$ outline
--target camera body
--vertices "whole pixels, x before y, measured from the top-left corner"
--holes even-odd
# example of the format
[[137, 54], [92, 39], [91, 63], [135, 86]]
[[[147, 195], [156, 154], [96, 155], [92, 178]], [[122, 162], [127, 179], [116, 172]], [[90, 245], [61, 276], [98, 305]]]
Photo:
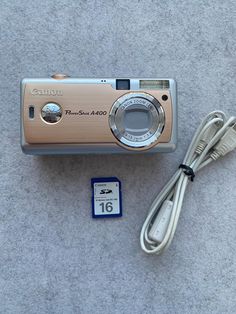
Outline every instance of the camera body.
[[127, 153], [150, 152], [171, 152], [176, 148], [177, 136], [177, 107], [176, 82], [172, 79], [116, 79], [112, 78], [102, 79], [75, 79], [62, 74], [55, 74], [49, 79], [23, 79], [21, 83], [21, 142], [22, 150], [28, 154], [69, 154], [92, 153]]

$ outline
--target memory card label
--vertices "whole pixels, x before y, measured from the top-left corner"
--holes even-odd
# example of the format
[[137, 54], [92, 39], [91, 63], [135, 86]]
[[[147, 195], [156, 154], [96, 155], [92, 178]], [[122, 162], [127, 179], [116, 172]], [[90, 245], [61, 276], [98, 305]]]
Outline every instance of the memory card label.
[[122, 216], [122, 212], [121, 191], [121, 184], [119, 180], [114, 177], [109, 178], [94, 178], [91, 180], [93, 192], [92, 202], [93, 216], [94, 218], [101, 217], [114, 217], [114, 216], [118, 217]]

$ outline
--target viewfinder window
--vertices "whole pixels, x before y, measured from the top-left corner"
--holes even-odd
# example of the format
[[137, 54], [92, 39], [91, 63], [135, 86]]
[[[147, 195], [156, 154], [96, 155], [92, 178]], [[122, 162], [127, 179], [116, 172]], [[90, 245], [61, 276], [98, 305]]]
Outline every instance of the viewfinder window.
[[119, 90], [130, 90], [130, 80], [128, 79], [117, 79], [116, 82], [116, 89]]

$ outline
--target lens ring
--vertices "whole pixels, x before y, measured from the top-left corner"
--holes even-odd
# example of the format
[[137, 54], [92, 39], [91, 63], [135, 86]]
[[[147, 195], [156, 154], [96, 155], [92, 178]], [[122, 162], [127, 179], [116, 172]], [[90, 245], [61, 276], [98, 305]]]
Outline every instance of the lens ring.
[[[109, 122], [111, 130], [114, 135], [120, 143], [128, 148], [140, 149], [147, 148], [157, 141], [161, 134], [165, 123], [165, 116], [164, 111], [161, 105], [156, 98], [151, 95], [147, 93], [141, 92], [140, 93], [130, 92], [120, 97], [113, 105], [110, 112], [109, 117]], [[145, 132], [139, 136], [135, 136], [127, 131], [122, 123], [125, 114], [128, 110], [132, 110], [131, 109], [135, 111], [135, 109], [140, 110], [138, 109], [148, 110], [152, 118], [152, 122], [150, 127], [146, 133]]]

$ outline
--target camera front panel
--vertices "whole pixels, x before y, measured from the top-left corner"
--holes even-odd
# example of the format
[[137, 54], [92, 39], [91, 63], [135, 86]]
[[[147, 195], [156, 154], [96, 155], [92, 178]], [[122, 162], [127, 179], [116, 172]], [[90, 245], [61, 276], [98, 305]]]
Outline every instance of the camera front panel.
[[69, 80], [55, 81], [48, 80], [40, 80], [24, 80], [22, 84], [22, 129], [23, 145], [26, 147], [32, 146], [35, 148], [44, 146], [49, 148], [54, 146], [61, 147], [65, 150], [66, 146], [100, 146], [119, 147], [126, 151], [143, 151], [148, 150], [154, 146], [163, 144], [171, 141], [173, 123], [173, 107], [171, 94], [169, 89], [160, 89], [152, 90], [148, 89], [136, 90], [121, 88], [124, 84], [114, 88], [114, 84], [97, 84], [97, 81], [84, 83]]

